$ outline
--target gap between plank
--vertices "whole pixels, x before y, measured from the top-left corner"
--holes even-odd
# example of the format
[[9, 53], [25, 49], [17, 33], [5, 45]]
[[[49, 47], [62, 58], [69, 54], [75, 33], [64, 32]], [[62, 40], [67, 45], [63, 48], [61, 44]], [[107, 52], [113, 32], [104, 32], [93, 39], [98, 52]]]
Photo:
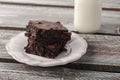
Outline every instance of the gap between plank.
[[[65, 68], [79, 70], [84, 70], [95, 71], [106, 72], [119, 73], [120, 73], [120, 67], [119, 66], [105, 65], [91, 64], [84, 64], [82, 63], [78, 64], [74, 63], [70, 63], [70, 64], [59, 66], [55, 66], [58, 67]], [[17, 61], [12, 59], [8, 59], [0, 58], [0, 62], [5, 63], [15, 63], [19, 64], [17, 63], [22, 64], [22, 63], [17, 62]]]
[[[4, 26], [0, 27], [0, 30], [16, 30], [19, 31], [17, 30], [21, 31], [25, 31], [26, 29], [25, 28], [13, 27], [2, 27]], [[108, 33], [95, 33], [90, 35], [102, 35], [115, 36], [120, 36], [120, 34]], [[76, 31], [71, 31], [76, 33], [79, 34], [83, 34]]]
[[7, 63], [20, 63], [15, 60], [13, 59], [8, 59], [0, 58], [0, 62]]
[[79, 64], [75, 63], [72, 63], [68, 64], [62, 67], [73, 69], [80, 70], [86, 70], [95, 71], [108, 72], [120, 73], [120, 66], [109, 65], [105, 65], [93, 64], [85, 64], [81, 63]]
[[17, 27], [12, 27], [0, 26], [0, 30], [14, 30], [25, 31], [27, 29], [23, 28]]

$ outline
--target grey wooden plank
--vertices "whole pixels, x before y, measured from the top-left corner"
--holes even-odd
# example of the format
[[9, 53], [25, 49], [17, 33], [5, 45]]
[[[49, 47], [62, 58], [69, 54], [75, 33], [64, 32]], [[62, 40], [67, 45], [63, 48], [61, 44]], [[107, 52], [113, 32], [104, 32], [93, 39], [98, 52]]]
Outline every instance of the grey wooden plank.
[[21, 64], [7, 63], [0, 63], [0, 80], [62, 80], [62, 77], [63, 71], [65, 69], [61, 68], [48, 68], [34, 67], [29, 66]]
[[[74, 0], [51, 0], [53, 1], [49, 0], [0, 0], [1, 3], [6, 3], [7, 5], [7, 3], [11, 4], [9, 3], [13, 4], [11, 3], [18, 4], [25, 4], [28, 5], [26, 4], [35, 5], [42, 5], [40, 4], [45, 5], [50, 5], [63, 6], [73, 7], [74, 5]], [[106, 8], [120, 8], [120, 4], [119, 6], [120, 2], [119, 0], [116, 0], [118, 1], [111, 0], [103, 0], [103, 7]]]
[[88, 35], [90, 34], [86, 35], [88, 34], [84, 35], [85, 34], [81, 35], [79, 35], [85, 38], [87, 40], [88, 44], [88, 49], [86, 54], [79, 60], [68, 65], [66, 66], [69, 67], [79, 69], [95, 70], [106, 71], [111, 71], [120, 72], [120, 49], [119, 51], [120, 45], [119, 46], [120, 42], [120, 37], [118, 36], [111, 36], [103, 35], [105, 36], [101, 35]]
[[[115, 72], [116, 76], [112, 75], [112, 73], [110, 74], [106, 72], [95, 72], [95, 71], [92, 72], [92, 71], [81, 71], [81, 70], [74, 70], [74, 69], [70, 70], [69, 69], [68, 70], [67, 69], [64, 70], [65, 74], [64, 75], [65, 77], [64, 78], [65, 80], [119, 80], [120, 78], [119, 78], [119, 75], [117, 75]], [[114, 73], [113, 74], [114, 74]], [[119, 73], [118, 74], [119, 74]], [[116, 77], [117, 76], [117, 77]]]
[[0, 0], [0, 2], [4, 2], [8, 3], [6, 2], [11, 3], [9, 2], [14, 3], [20, 3], [33, 4], [43, 4], [47, 5], [45, 4], [52, 5], [63, 5], [61, 6], [68, 5], [66, 6], [70, 5], [68, 6], [73, 5], [74, 1], [75, 0], [63, 0], [65, 1], [61, 0], [51, 0], [53, 1], [49, 0]]
[[[40, 20], [56, 21], [61, 21], [68, 29], [73, 30], [74, 30], [73, 23], [73, 16], [74, 10], [69, 8], [60, 8], [50, 7], [52, 8], [48, 7], [36, 7], [24, 6], [8, 5], [0, 5], [0, 26], [16, 27], [21, 28], [25, 28], [25, 24], [26, 26], [29, 20], [37, 20], [42, 19]], [[120, 12], [108, 11], [103, 11], [102, 18], [102, 20], [101, 25], [102, 23], [101, 30], [100, 29], [99, 33], [105, 33], [116, 34], [120, 34], [119, 27], [120, 29]]]
[[106, 63], [110, 64], [109, 63], [113, 65], [117, 65], [113, 63], [117, 63], [120, 67], [120, 61], [119, 63], [120, 59], [119, 60], [120, 56], [120, 49], [119, 51], [120, 45], [119, 46], [120, 42], [120, 37], [118, 36], [111, 36], [103, 35], [105, 36], [101, 35], [82, 35], [80, 36], [84, 37], [88, 42], [89, 47], [88, 45], [88, 51], [86, 55], [81, 59], [81, 62], [84, 62], [89, 63], [90, 61], [91, 64], [95, 62], [97, 64], [99, 62], [100, 62], [105, 65]]
[[78, 70], [65, 68], [59, 67], [46, 68], [36, 67], [29, 66], [21, 64], [11, 63], [0, 63], [0, 79], [3, 80], [120, 80], [120, 74], [118, 73], [101, 72], [92, 71], [88, 71]]
[[7, 52], [5, 48], [5, 46], [9, 39], [13, 37], [14, 36], [16, 36], [14, 35], [20, 33], [20, 31], [10, 31], [10, 33], [8, 33], [9, 31], [8, 32], [4, 30], [0, 30], [0, 56], [2, 57], [0, 57], [0, 61], [3, 61], [1, 59], [5, 59], [4, 58], [8, 59], [12, 59], [12, 57], [5, 53], [7, 53]]
[[[20, 6], [0, 5], [1, 9], [0, 7], [1, 10], [0, 15], [1, 20], [0, 18], [0, 25], [3, 26], [8, 26], [17, 27], [17, 26], [21, 27], [25, 27], [25, 26], [29, 20], [36, 20], [40, 19], [54, 21], [60, 21], [64, 24], [71, 24], [69, 23], [73, 21], [73, 10], [65, 8], [66, 9], [62, 8], [57, 8], [41, 7], [32, 7]], [[66, 16], [70, 16], [72, 17], [63, 18]], [[53, 16], [54, 14], [54, 18]]]
[[109, 7], [114, 8], [119, 8], [120, 10], [120, 6], [119, 3], [120, 5], [120, 0], [103, 0], [103, 6], [107, 8], [111, 8]]
[[[120, 37], [118, 36], [98, 35], [84, 34], [80, 34], [80, 36], [86, 39], [89, 45], [87, 52], [81, 59], [77, 61], [70, 64], [63, 66], [65, 67], [81, 69], [95, 70], [102, 71], [111, 71], [120, 72], [120, 45], [119, 46], [120, 42]], [[4, 30], [0, 30], [0, 48], [1, 46], [0, 51], [0, 62], [15, 62], [12, 58], [12, 57], [8, 55], [6, 49], [5, 50], [5, 45], [9, 40], [11, 38], [17, 34], [21, 32], [21, 31]]]

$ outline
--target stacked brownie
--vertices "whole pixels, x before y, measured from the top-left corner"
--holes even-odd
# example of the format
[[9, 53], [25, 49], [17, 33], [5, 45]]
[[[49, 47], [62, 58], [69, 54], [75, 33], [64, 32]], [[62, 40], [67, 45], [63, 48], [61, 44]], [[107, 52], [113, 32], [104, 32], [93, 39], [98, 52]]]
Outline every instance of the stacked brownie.
[[65, 47], [65, 46], [68, 40], [69, 41], [71, 38], [71, 33], [63, 26], [62, 25], [60, 22], [56, 22], [40, 21], [29, 21], [29, 25], [28, 23], [25, 35], [28, 37], [28, 43], [26, 47], [25, 46], [25, 51], [28, 53], [37, 55], [49, 58], [54, 58], [60, 54], [61, 52], [66, 50]]

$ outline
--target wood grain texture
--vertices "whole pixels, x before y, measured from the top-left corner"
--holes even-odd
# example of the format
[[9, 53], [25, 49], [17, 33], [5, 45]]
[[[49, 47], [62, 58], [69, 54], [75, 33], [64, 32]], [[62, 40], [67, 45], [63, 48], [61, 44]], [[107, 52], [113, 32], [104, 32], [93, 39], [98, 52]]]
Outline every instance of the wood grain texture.
[[103, 0], [103, 6], [106, 8], [119, 8], [120, 10], [120, 0]]
[[0, 2], [13, 3], [17, 3], [21, 4], [19, 3], [25, 4], [23, 3], [29, 4], [33, 5], [31, 4], [35, 5], [33, 4], [42, 4], [47, 5], [45, 4], [50, 5], [58, 5], [65, 6], [63, 5], [69, 6], [73, 6], [74, 2], [74, 0], [51, 0], [53, 1], [49, 0], [0, 0]]
[[[81, 34], [80, 36], [85, 38], [87, 41], [89, 45], [88, 48], [87, 53], [79, 60], [70, 64], [63, 66], [64, 67], [72, 68], [77, 69], [83, 69], [103, 71], [109, 71], [114, 72], [112, 71], [119, 72], [120, 72], [120, 45], [119, 46], [120, 42], [120, 37], [118, 36], [117, 36], [97, 35]], [[18, 31], [4, 30], [0, 30], [0, 58], [1, 59], [0, 62], [11, 62], [11, 63], [15, 62], [7, 53], [6, 48], [5, 50], [5, 45], [11, 37], [16, 35], [17, 34], [21, 32], [22, 31]]]
[[6, 63], [0, 63], [0, 80], [2, 79], [3, 80], [61, 80], [63, 75], [63, 70], [65, 69], [61, 68], [47, 68], [33, 67], [21, 64]]
[[[0, 3], [5, 4], [11, 4], [24, 5], [40, 6], [42, 5], [45, 6], [49, 6], [62, 7], [68, 7], [73, 8], [74, 4], [74, 0], [51, 0], [53, 1], [49, 0], [0, 0]], [[120, 12], [120, 4], [119, 6], [120, 2], [119, 0], [115, 1], [116, 0], [103, 0], [103, 7], [105, 10], [111, 8], [115, 9], [119, 9]]]
[[[68, 65], [66, 66], [79, 69], [98, 70], [107, 71], [111, 71], [120, 72], [120, 48], [119, 50], [120, 46], [120, 37], [118, 36], [111, 36], [103, 35], [105, 36], [101, 35], [79, 35], [85, 38], [87, 40], [88, 44], [88, 49], [86, 54], [79, 60]], [[80, 65], [82, 64], [83, 66]], [[75, 66], [76, 64], [76, 68]]]
[[6, 31], [4, 30], [0, 30], [0, 57], [1, 55], [0, 60], [1, 62], [4, 58], [11, 59], [13, 58], [7, 54], [6, 55], [7, 52], [5, 47], [6, 43], [10, 40], [10, 38], [14, 37], [16, 34], [20, 33], [20, 31], [10, 31], [10, 33], [8, 33], [9, 31], [7, 33], [7, 29]]
[[[52, 8], [48, 7], [36, 7], [24, 6], [8, 5], [0, 5], [0, 26], [3, 26], [4, 29], [5, 26], [12, 27], [25, 28], [25, 27], [27, 24], [29, 20], [41, 20], [56, 21], [60, 21], [70, 30], [74, 30], [73, 23], [73, 16], [74, 10], [69, 8], [60, 8], [50, 7]], [[108, 11], [103, 11], [101, 25], [101, 31], [100, 29], [99, 33], [116, 34], [120, 34], [120, 12]]]
[[[29, 7], [23, 6], [7, 5], [0, 5], [1, 9], [0, 7], [1, 10], [0, 15], [0, 25], [3, 26], [10, 26], [15, 27], [19, 26], [20, 27], [24, 27], [25, 29], [25, 24], [26, 26], [29, 20], [37, 20], [39, 19], [43, 20], [56, 21], [60, 21], [64, 24], [71, 24], [72, 21], [73, 23], [73, 9], [61, 8], [57, 8], [41, 7], [31, 7], [33, 6]], [[65, 16], [69, 16], [71, 17], [66, 17], [65, 19]]]
[[21, 64], [9, 63], [0, 63], [0, 79], [3, 80], [119, 80], [120, 78], [120, 74], [118, 73], [101, 72], [89, 71], [78, 70], [65, 68], [57, 67], [48, 68], [34, 67], [29, 66]]

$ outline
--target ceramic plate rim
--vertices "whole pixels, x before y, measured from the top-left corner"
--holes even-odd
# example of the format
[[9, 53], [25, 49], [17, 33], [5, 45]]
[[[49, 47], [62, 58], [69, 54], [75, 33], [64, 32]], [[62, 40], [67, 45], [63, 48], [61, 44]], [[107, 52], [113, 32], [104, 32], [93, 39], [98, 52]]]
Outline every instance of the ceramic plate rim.
[[[19, 62], [27, 64], [33, 66], [49, 67], [53, 66], [64, 65], [77, 60], [81, 58], [86, 52], [88, 44], [87, 44], [86, 40], [81, 37], [80, 36], [75, 33], [72, 32], [72, 35], [74, 35], [78, 37], [79, 36], [80, 41], [81, 40], [82, 45], [83, 49], [82, 47], [83, 50], [81, 50], [81, 54], [79, 53], [78, 52], [79, 55], [74, 57], [77, 57], [75, 58], [77, 59], [73, 58], [73, 59], [69, 57], [67, 57], [71, 59], [62, 58], [64, 59], [47, 59], [52, 61], [55, 63], [49, 63], [51, 62], [45, 63], [43, 63], [43, 64], [39, 62], [39, 59], [37, 63], [37, 60], [36, 62], [32, 61], [34, 62], [30, 62], [30, 61], [26, 59], [27, 60], [21, 60], [17, 55], [16, 57], [15, 53], [22, 53], [20, 52], [12, 52], [10, 48], [11, 42], [15, 40], [13, 39], [18, 36], [22, 35], [26, 32], [21, 32], [23, 33], [20, 33], [9, 40], [10, 41], [6, 44], [6, 48], [7, 50], [9, 55], [10, 55], [16, 60]], [[28, 54], [24, 54], [27, 55], [29, 57], [30, 57], [34, 55]], [[37, 57], [43, 58], [45, 57], [41, 57], [39, 56]]]

